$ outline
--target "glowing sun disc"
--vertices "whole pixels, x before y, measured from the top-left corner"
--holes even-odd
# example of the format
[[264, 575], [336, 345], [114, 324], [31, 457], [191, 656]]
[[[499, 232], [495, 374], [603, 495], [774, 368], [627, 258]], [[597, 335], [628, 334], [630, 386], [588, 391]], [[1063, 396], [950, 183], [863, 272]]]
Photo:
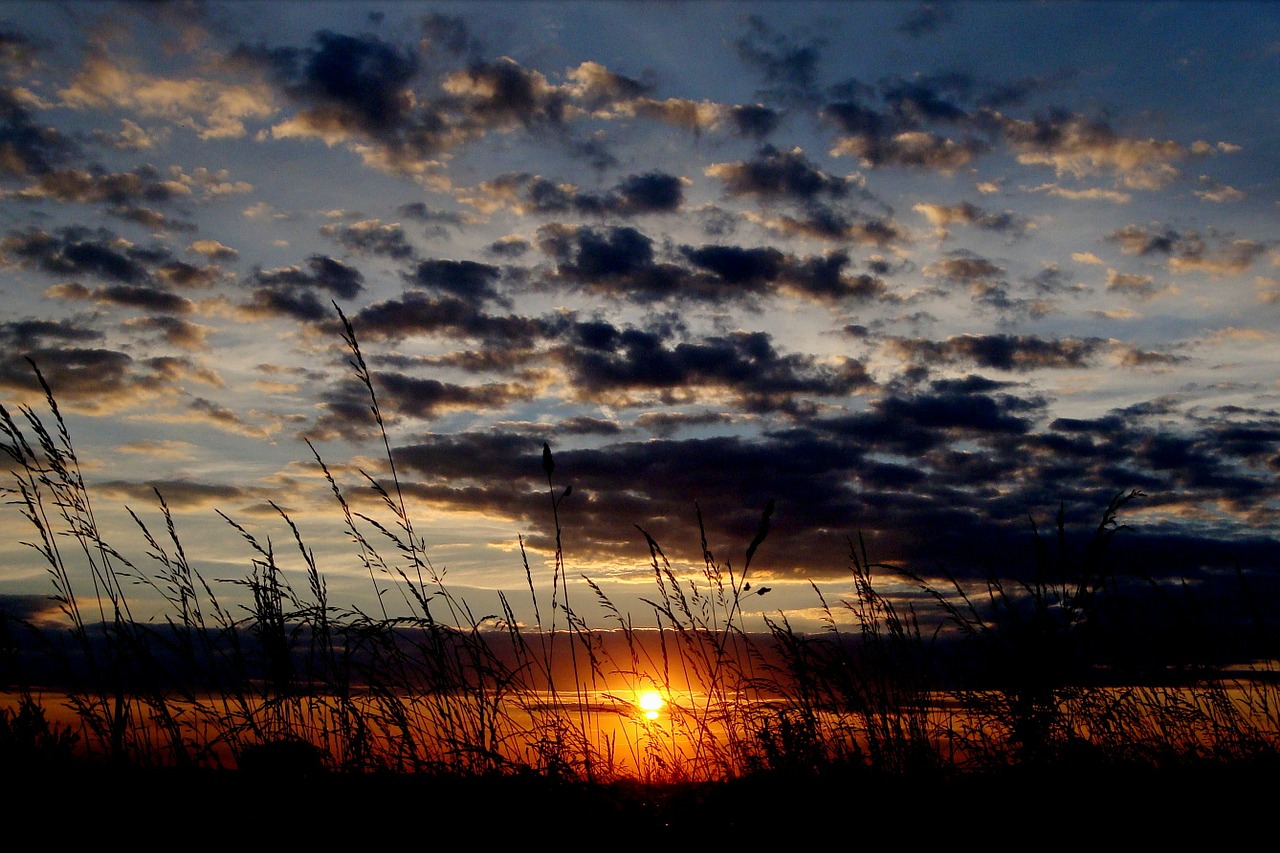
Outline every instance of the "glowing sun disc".
[[649, 719], [656, 719], [661, 709], [665, 703], [660, 693], [655, 690], [645, 690], [639, 692], [637, 696], [637, 704], [640, 710], [644, 712], [644, 716]]

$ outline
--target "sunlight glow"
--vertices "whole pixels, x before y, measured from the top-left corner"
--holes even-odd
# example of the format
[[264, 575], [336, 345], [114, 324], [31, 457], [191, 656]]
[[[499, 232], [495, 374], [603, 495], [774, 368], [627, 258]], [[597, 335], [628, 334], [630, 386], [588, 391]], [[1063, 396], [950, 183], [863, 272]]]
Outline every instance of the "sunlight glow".
[[666, 703], [659, 692], [655, 690], [642, 690], [637, 693], [637, 705], [646, 719], [653, 720], [657, 719], [661, 710]]

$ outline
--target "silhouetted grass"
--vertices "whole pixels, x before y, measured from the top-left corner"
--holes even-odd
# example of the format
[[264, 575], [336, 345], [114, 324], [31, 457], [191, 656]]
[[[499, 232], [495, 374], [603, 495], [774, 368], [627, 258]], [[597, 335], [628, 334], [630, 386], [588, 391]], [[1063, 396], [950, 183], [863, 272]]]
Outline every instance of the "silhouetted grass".
[[[572, 488], [557, 486], [552, 449], [542, 451], [555, 541], [549, 603], [541, 600], [521, 541], [534, 625], [520, 625], [505, 594], [496, 613], [475, 613], [433, 565], [406, 504], [374, 384], [351, 323], [339, 311], [353, 371], [365, 389], [389, 474], [386, 482], [360, 472], [382, 504], [382, 519], [356, 511], [317, 450], [310, 448], [378, 605], [372, 613], [332, 602], [315, 556], [286, 510], [272, 503], [290, 543], [282, 553], [231, 517], [221, 516], [250, 557], [246, 575], [228, 581], [244, 595], [223, 597], [189, 559], [163, 495], [155, 495], [164, 530], [154, 531], [132, 510], [149, 562], [137, 566], [102, 536], [67, 426], [42, 375], [48, 416], [26, 406], [0, 415], [11, 472], [10, 501], [28, 522], [64, 622], [59, 628], [30, 625], [0, 614], [0, 648], [10, 705], [0, 708], [0, 765], [30, 773], [66, 766], [211, 774], [234, 768], [266, 785], [348, 785], [370, 795], [390, 779], [506, 780], [534, 800], [605, 788], [628, 795], [598, 814], [670, 828], [700, 808], [735, 809], [751, 784], [770, 785], [771, 795], [819, 802], [850, 785], [954, 786], [962, 778], [987, 791], [1023, 789], [1023, 781], [1108, 776], [1271, 767], [1277, 756], [1280, 693], [1265, 661], [1234, 670], [1213, 663], [1174, 667], [1135, 656], [1141, 640], [1126, 629], [1126, 591], [1134, 582], [1111, 557], [1120, 514], [1141, 492], [1118, 493], [1079, 553], [1073, 551], [1061, 511], [1052, 537], [1034, 530], [1038, 556], [1029, 568], [999, 564], [978, 585], [872, 562], [860, 540], [848, 544], [853, 597], [832, 602], [814, 585], [827, 628], [814, 634], [795, 631], [784, 613], [766, 620], [765, 632], [749, 632], [742, 617], [752, 558], [768, 537], [772, 505], [765, 507], [740, 569], [710, 552], [700, 512], [702, 566], [692, 575], [676, 571], [653, 536], [637, 528], [649, 549], [656, 629], [636, 627], [591, 578], [571, 585], [562, 550], [559, 505]], [[943, 618], [931, 620], [876, 588], [885, 575], [913, 582]], [[167, 609], [161, 621], [135, 619], [127, 590], [140, 583], [159, 596]], [[638, 716], [632, 700], [640, 689], [659, 690], [667, 704], [658, 722]], [[604, 609], [612, 624], [591, 629], [574, 607], [585, 600]], [[1195, 644], [1198, 630], [1191, 607], [1178, 628]], [[303, 567], [304, 590], [291, 585], [285, 562]], [[745, 813], [722, 822], [748, 831]], [[840, 629], [847, 613], [857, 629]]]

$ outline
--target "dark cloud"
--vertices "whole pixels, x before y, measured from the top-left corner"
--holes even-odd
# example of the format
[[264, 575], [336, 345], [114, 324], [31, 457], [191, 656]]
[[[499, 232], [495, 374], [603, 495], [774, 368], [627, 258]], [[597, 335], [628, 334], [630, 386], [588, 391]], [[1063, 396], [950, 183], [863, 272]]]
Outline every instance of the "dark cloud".
[[814, 99], [817, 93], [817, 73], [825, 40], [820, 37], [811, 37], [801, 44], [777, 32], [760, 16], [752, 15], [747, 20], [748, 32], [733, 43], [739, 57], [761, 73], [766, 86], [762, 93], [766, 97], [787, 103], [795, 101], [804, 102]]
[[[1141, 505], [1176, 513], [1222, 500], [1235, 505], [1271, 494], [1280, 418], [1273, 413], [1220, 412], [1177, 439], [1153, 421], [1166, 406], [1131, 407], [1089, 421], [1058, 419], [1042, 430], [1047, 401], [1000, 392], [1011, 385], [972, 375], [910, 392], [889, 392], [859, 413], [818, 418], [753, 439], [741, 437], [623, 442], [594, 449], [555, 449], [557, 486], [573, 484], [573, 496], [560, 505], [560, 521], [574, 532], [571, 548], [579, 559], [619, 558], [619, 543], [633, 542], [638, 568], [647, 560], [647, 546], [633, 524], [656, 536], [670, 559], [701, 565], [700, 537], [705, 530], [710, 548], [722, 559], [739, 560], [767, 499], [777, 499], [771, 535], [753, 562], [753, 572], [821, 578], [843, 574], [847, 537], [862, 536], [873, 559], [982, 577], [996, 553], [1007, 578], [1034, 566], [1035, 542], [1029, 516], [1050, 525], [1061, 506], [1068, 532], [1086, 539], [1107, 503], [1120, 490], [1136, 486], [1152, 489]], [[547, 510], [540, 442], [556, 443], [555, 432], [532, 423], [514, 431], [424, 437], [416, 444], [395, 449], [397, 462], [414, 482], [414, 494], [456, 509], [511, 515], [534, 530], [524, 538], [530, 548], [554, 548], [555, 531]], [[1215, 533], [1177, 537], [1145, 520], [1134, 531], [1128, 566], [1170, 578], [1208, 563], [1269, 566], [1279, 550], [1249, 537]], [[597, 347], [620, 347], [626, 331], [599, 324], [579, 331]], [[680, 412], [648, 412], [635, 423], [651, 422], [660, 432], [683, 422]], [[719, 422], [724, 414], [707, 411], [692, 422]], [[700, 508], [705, 527], [698, 528], [695, 508]]]
[[420, 18], [420, 26], [427, 42], [431, 48], [439, 48], [455, 56], [475, 56], [481, 51], [480, 41], [472, 34], [468, 25], [462, 18], [438, 13], [430, 13]]
[[850, 260], [846, 252], [834, 252], [821, 256], [802, 258], [786, 255], [772, 247], [745, 248], [733, 246], [710, 245], [698, 248], [682, 247], [682, 254], [699, 270], [713, 275], [713, 281], [691, 280], [681, 289], [684, 294], [704, 293], [706, 297], [742, 298], [777, 290], [806, 299], [821, 301], [836, 301], [847, 298], [863, 300], [885, 296], [887, 291], [883, 281], [868, 275], [849, 275], [844, 271]]
[[951, 139], [932, 132], [916, 130], [879, 137], [868, 134], [856, 134], [841, 138], [834, 148], [835, 153], [856, 157], [866, 167], [905, 167], [952, 173], [966, 166], [978, 156], [990, 150], [990, 144], [978, 138]]
[[726, 193], [731, 196], [750, 196], [768, 199], [788, 199], [811, 200], [821, 196], [840, 198], [849, 192], [851, 185], [850, 179], [830, 175], [822, 171], [797, 148], [785, 151], [769, 146], [760, 150], [754, 160], [714, 164], [706, 172], [724, 183]]
[[917, 5], [907, 14], [896, 30], [914, 38], [918, 38], [934, 33], [943, 27], [955, 21], [955, 15], [952, 5], [947, 2], [922, 2]]
[[760, 289], [764, 285], [777, 279], [783, 268], [785, 257], [781, 251], [772, 247], [748, 248], [709, 245], [698, 248], [684, 247], [684, 256], [697, 267], [713, 273], [726, 284], [736, 288]]
[[957, 252], [930, 264], [923, 269], [926, 275], [974, 287], [989, 285], [1003, 278], [1005, 270], [990, 261], [967, 252]]
[[755, 139], [763, 139], [775, 131], [781, 123], [782, 114], [774, 109], [758, 104], [751, 105], [737, 105], [731, 108], [729, 114], [729, 120], [734, 132], [740, 136]]
[[73, 320], [56, 320], [28, 318], [0, 323], [0, 347], [9, 352], [22, 353], [29, 350], [47, 347], [55, 343], [78, 343], [99, 340], [105, 337], [100, 330]]
[[[363, 290], [363, 276], [357, 269], [335, 259], [321, 255], [312, 255], [304, 264], [268, 270], [256, 269], [247, 280], [254, 289], [250, 301], [241, 307], [249, 316], [283, 316], [317, 324], [333, 317], [332, 297], [347, 299], [355, 297]], [[322, 298], [317, 291], [327, 291], [330, 295]]]
[[968, 76], [959, 73], [908, 78], [888, 77], [879, 82], [879, 94], [898, 128], [919, 128], [933, 123], [962, 124], [970, 120], [970, 113], [957, 102], [970, 97], [974, 83]]
[[1187, 356], [1175, 355], [1169, 352], [1153, 352], [1149, 350], [1138, 350], [1132, 347], [1123, 347], [1120, 351], [1120, 364], [1128, 368], [1170, 368], [1175, 365], [1189, 360]]
[[100, 168], [51, 170], [39, 175], [35, 183], [19, 192], [21, 198], [45, 198], [62, 202], [107, 203], [125, 211], [137, 209], [135, 203], [162, 204], [191, 196], [191, 190], [187, 185], [173, 177], [166, 178], [155, 166], [145, 165], [128, 172], [107, 172]]
[[140, 225], [154, 231], [186, 232], [195, 231], [197, 227], [194, 222], [182, 219], [178, 219], [159, 211], [144, 207], [125, 205], [117, 205], [109, 208], [107, 212], [117, 218]]
[[1191, 153], [1175, 141], [1124, 136], [1103, 120], [1056, 110], [1027, 120], [1020, 120], [998, 115], [991, 117], [990, 124], [1013, 148], [1022, 164], [1051, 166], [1057, 173], [1080, 177], [1109, 173], [1114, 174], [1122, 186], [1135, 189], [1157, 189], [1167, 185], [1180, 174], [1174, 164]]
[[546, 326], [539, 321], [510, 315], [503, 317], [486, 314], [473, 303], [453, 296], [438, 297], [418, 290], [410, 290], [398, 299], [376, 302], [358, 311], [352, 319], [361, 339], [396, 341], [419, 335], [442, 335], [462, 340], [482, 341], [489, 346], [504, 348], [527, 348], [547, 334]]
[[408, 241], [405, 231], [398, 223], [390, 224], [375, 220], [366, 220], [348, 225], [329, 225], [321, 228], [321, 233], [351, 251], [362, 255], [366, 254], [379, 255], [399, 260], [410, 258], [415, 254], [414, 248]]
[[635, 418], [634, 423], [636, 427], [646, 430], [655, 435], [665, 438], [670, 438], [680, 430], [703, 426], [733, 423], [733, 415], [724, 412], [708, 411], [689, 413], [664, 411], [644, 412]]
[[[1198, 270], [1214, 275], [1237, 275], [1246, 271], [1253, 262], [1266, 251], [1266, 245], [1254, 240], [1235, 240], [1212, 246], [1196, 231], [1181, 232], [1168, 228], [1127, 225], [1113, 231], [1105, 239], [1116, 244], [1127, 254], [1142, 256], [1168, 256], [1168, 267], [1174, 271]], [[1130, 287], [1130, 283], [1122, 281], [1116, 286], [1124, 288]]]
[[572, 184], [558, 183], [526, 173], [506, 174], [486, 183], [480, 188], [494, 199], [519, 198], [513, 205], [518, 212], [528, 214], [554, 214], [575, 213], [580, 215], [603, 217], [667, 213], [679, 211], [684, 199], [684, 181], [677, 176], [654, 171], [648, 173], [628, 176], [610, 191], [600, 194], [584, 192]]
[[[80, 156], [80, 147], [70, 138], [56, 129], [36, 123], [27, 102], [14, 87], [0, 85], [0, 179], [25, 179], [47, 174]], [[11, 59], [16, 54], [10, 48], [7, 58]]]
[[[408, 418], [431, 421], [451, 411], [500, 410], [515, 402], [531, 399], [534, 394], [533, 389], [513, 383], [487, 383], [483, 385], [469, 386], [443, 382], [432, 378], [412, 376], [394, 371], [377, 371], [374, 379], [382, 416], [393, 423]], [[345, 381], [321, 394], [322, 413], [300, 436], [309, 440], [328, 440], [339, 438], [354, 442], [366, 441], [375, 427], [371, 414], [367, 389], [358, 382]]]
[[576, 346], [560, 348], [556, 354], [573, 378], [575, 393], [581, 399], [620, 405], [639, 405], [652, 396], [670, 405], [727, 395], [746, 411], [797, 413], [806, 408], [809, 398], [846, 395], [870, 389], [874, 384], [861, 363], [851, 359], [826, 365], [807, 355], [778, 353], [767, 333], [743, 333], [672, 344], [657, 332], [629, 328], [620, 330], [607, 322], [580, 322], [571, 331]]
[[656, 262], [652, 239], [632, 227], [613, 227], [599, 230], [586, 227], [556, 226], [543, 226], [538, 232], [539, 248], [556, 260], [556, 275], [562, 280], [591, 291], [622, 294], [640, 301], [660, 300], [675, 295], [681, 279], [681, 270], [676, 266]]
[[466, 386], [442, 382], [436, 379], [415, 377], [393, 372], [379, 372], [376, 379], [381, 398], [390, 413], [431, 420], [449, 411], [501, 409], [516, 401], [529, 400], [534, 396], [532, 389], [511, 383], [489, 383], [477, 386]]
[[1179, 232], [1169, 229], [1159, 231], [1135, 225], [1128, 225], [1114, 231], [1106, 237], [1108, 241], [1118, 244], [1125, 253], [1143, 256], [1155, 254], [1169, 255], [1187, 246], [1187, 241]]
[[188, 350], [199, 350], [204, 348], [207, 336], [212, 331], [209, 327], [200, 325], [181, 318], [169, 316], [151, 316], [132, 319], [125, 324], [128, 328], [157, 333], [168, 344]]
[[820, 204], [809, 203], [799, 215], [781, 214], [774, 216], [759, 217], [758, 221], [771, 231], [787, 237], [799, 237], [836, 242], [851, 242], [879, 247], [909, 243], [909, 236], [899, 225], [888, 219], [848, 213]]
[[150, 503], [155, 503], [157, 491], [162, 496], [167, 506], [177, 510], [201, 509], [242, 502], [254, 496], [255, 491], [232, 485], [210, 483], [187, 479], [163, 479], [134, 482], [113, 480], [95, 484], [95, 488], [114, 498]]
[[845, 267], [851, 262], [846, 252], [832, 252], [823, 256], [799, 259], [789, 264], [782, 277], [785, 288], [794, 294], [821, 301], [888, 299], [892, 299], [884, 282], [875, 276], [864, 274], [846, 274]]
[[1092, 360], [1106, 345], [1106, 341], [1099, 338], [1076, 338], [1044, 339], [1034, 335], [959, 335], [940, 342], [917, 339], [890, 339], [890, 346], [902, 357], [924, 364], [972, 363], [982, 367], [1011, 371], [1026, 371], [1044, 369], [1082, 369], [1092, 366]]
[[118, 237], [105, 229], [92, 230], [77, 226], [69, 226], [52, 233], [33, 228], [11, 233], [0, 242], [0, 252], [20, 265], [36, 268], [51, 275], [62, 277], [89, 276], [126, 284], [139, 285], [148, 282], [151, 277], [149, 265], [170, 260], [166, 249], [144, 249]]
[[496, 257], [511, 259], [522, 257], [532, 248], [530, 243], [522, 237], [509, 236], [495, 241], [486, 248], [487, 253]]
[[425, 232], [430, 236], [443, 236], [447, 234], [449, 228], [457, 228], [466, 224], [466, 217], [456, 212], [435, 210], [429, 207], [424, 202], [414, 202], [399, 206], [398, 211], [401, 216], [425, 223], [428, 227]]
[[561, 125], [570, 100], [565, 93], [550, 85], [540, 73], [526, 69], [510, 58], [504, 57], [494, 62], [479, 62], [451, 75], [445, 87], [464, 102], [467, 122], [477, 128], [548, 125]]
[[363, 289], [363, 276], [358, 270], [336, 259], [321, 255], [313, 255], [307, 259], [305, 266], [298, 265], [270, 270], [255, 270], [250, 280], [257, 286], [290, 290], [303, 288], [325, 290], [341, 298], [353, 298]]
[[98, 304], [122, 307], [140, 308], [148, 311], [172, 314], [187, 314], [194, 311], [196, 305], [190, 300], [160, 288], [150, 286], [120, 284], [97, 287], [91, 289], [79, 284], [55, 285], [48, 294], [67, 299], [92, 301]]
[[420, 289], [449, 296], [478, 306], [486, 302], [505, 304], [505, 298], [495, 287], [503, 272], [500, 268], [479, 262], [431, 259], [418, 262], [412, 270], [403, 274], [405, 281]]
[[[214, 265], [198, 266], [175, 260], [159, 265], [154, 271], [155, 279], [166, 285], [181, 288], [203, 288], [212, 286], [224, 280], [226, 276], [222, 268]], [[217, 256], [221, 259], [226, 259], [227, 255], [224, 251]]]
[[956, 224], [968, 225], [982, 229], [1015, 237], [1024, 236], [1032, 226], [1031, 220], [1008, 211], [997, 213], [990, 212], [968, 202], [963, 202], [953, 205], [943, 205], [924, 203], [915, 204], [914, 209], [926, 217], [940, 236], [946, 236], [948, 226]]
[[[60, 401], [89, 404], [110, 401], [123, 407], [133, 401], [134, 359], [122, 352], [99, 348], [43, 347], [31, 350], [23, 355], [34, 361]], [[40, 393], [40, 388], [30, 364], [22, 357], [11, 355], [0, 360], [0, 386], [15, 390]]]
[[310, 104], [313, 118], [377, 137], [394, 131], [411, 113], [413, 101], [408, 85], [417, 71], [417, 63], [411, 54], [372, 36], [353, 36], [322, 30], [313, 36], [313, 46], [305, 49], [279, 48], [266, 52], [265, 57], [275, 72], [284, 81], [286, 92], [299, 101]]

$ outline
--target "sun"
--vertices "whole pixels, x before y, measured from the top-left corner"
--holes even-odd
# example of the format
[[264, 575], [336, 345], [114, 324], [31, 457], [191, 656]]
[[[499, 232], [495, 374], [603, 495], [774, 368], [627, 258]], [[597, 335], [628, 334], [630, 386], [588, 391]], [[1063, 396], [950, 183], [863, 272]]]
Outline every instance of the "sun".
[[661, 694], [655, 690], [642, 690], [637, 692], [637, 704], [646, 719], [653, 720], [658, 718], [660, 710], [666, 704]]

